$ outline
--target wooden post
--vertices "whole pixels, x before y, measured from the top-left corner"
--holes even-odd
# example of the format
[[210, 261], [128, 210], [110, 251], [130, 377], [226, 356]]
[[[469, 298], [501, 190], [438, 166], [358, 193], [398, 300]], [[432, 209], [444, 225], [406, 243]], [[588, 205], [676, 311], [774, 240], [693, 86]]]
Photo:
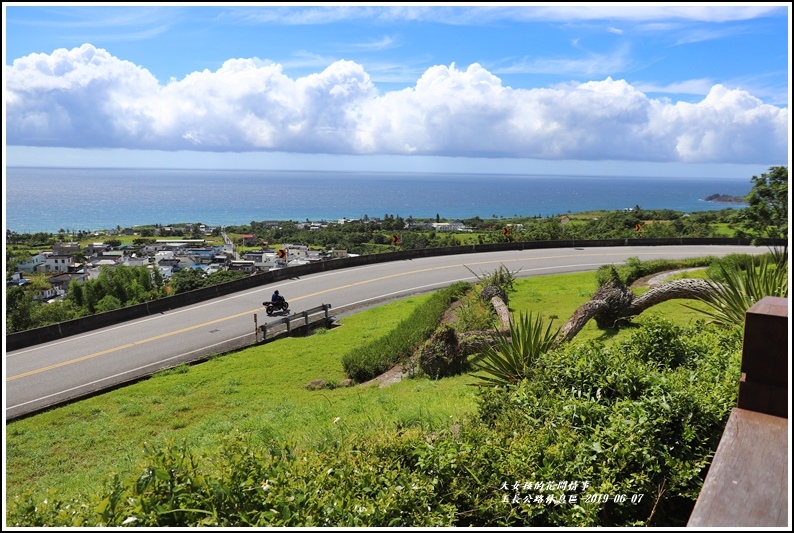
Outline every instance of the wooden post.
[[257, 342], [259, 341], [258, 334], [259, 331], [257, 323], [257, 315], [258, 314], [254, 313], [254, 317], [255, 333], [255, 342]]
[[689, 520], [687, 527], [780, 527], [789, 526], [787, 495], [789, 495], [788, 434], [788, 302], [787, 298], [765, 297], [751, 307], [746, 313], [738, 402], [730, 415]]
[[765, 297], [753, 305], [746, 314], [741, 368], [742, 376], [739, 384], [738, 407], [744, 409], [788, 418], [788, 381], [789, 377], [788, 362], [788, 302], [786, 298], [772, 297]]

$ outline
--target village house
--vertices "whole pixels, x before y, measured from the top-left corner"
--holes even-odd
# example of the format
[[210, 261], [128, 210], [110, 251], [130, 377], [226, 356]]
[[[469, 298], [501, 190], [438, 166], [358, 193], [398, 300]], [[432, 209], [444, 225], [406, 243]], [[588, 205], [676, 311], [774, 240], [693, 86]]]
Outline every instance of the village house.
[[52, 250], [53, 254], [58, 255], [69, 256], [73, 255], [82, 251], [79, 243], [75, 242], [58, 242], [53, 245]]
[[268, 271], [275, 266], [277, 257], [275, 252], [259, 251], [251, 251], [243, 254], [242, 259], [247, 261], [251, 261], [254, 263], [254, 267], [258, 270], [264, 271]]
[[432, 227], [437, 231], [462, 231], [466, 229], [465, 224], [461, 221], [456, 221], [449, 223], [443, 222], [445, 223], [437, 222], [432, 224]]
[[419, 222], [411, 220], [405, 223], [404, 228], [409, 230], [424, 229], [430, 229], [434, 227], [430, 222], [426, 221]]
[[214, 261], [214, 257], [218, 251], [222, 250], [221, 245], [216, 247], [185, 248], [184, 254], [198, 264], [209, 264]]
[[6, 280], [7, 287], [16, 286], [20, 286], [25, 285], [28, 281], [23, 277], [21, 272], [14, 272], [11, 277]]
[[241, 238], [242, 244], [244, 246], [253, 246], [257, 244], [258, 243], [258, 239], [256, 234], [243, 234]]
[[121, 257], [106, 257], [102, 258], [98, 258], [82, 269], [88, 275], [89, 279], [97, 279], [103, 268], [114, 268], [121, 263], [122, 259]]
[[89, 279], [89, 274], [84, 272], [74, 272], [70, 273], [66, 273], [53, 276], [47, 279], [53, 289], [54, 293], [45, 299], [50, 299], [54, 297], [63, 297], [66, 295], [69, 286], [71, 282], [83, 282]]
[[240, 271], [252, 273], [255, 269], [255, 262], [246, 260], [232, 260], [229, 265], [228, 268], [229, 271]]
[[105, 252], [112, 251], [112, 246], [99, 242], [95, 242], [87, 245], [85, 249], [84, 254], [88, 257], [100, 255]]
[[73, 257], [70, 255], [62, 255], [49, 252], [44, 252], [43, 259], [45, 273], [50, 273], [54, 272], [65, 273], [69, 271], [74, 263]]
[[38, 253], [31, 257], [30, 261], [19, 262], [16, 267], [17, 270], [23, 272], [28, 273], [39, 272], [43, 272], [45, 268], [44, 263], [44, 256], [42, 253]]
[[282, 247], [287, 252], [288, 259], [293, 260], [307, 260], [308, 256], [308, 247], [305, 245], [284, 244]]
[[124, 257], [123, 262], [124, 266], [132, 267], [149, 266], [150, 262], [149, 257], [145, 256], [139, 256], [136, 254], [126, 257]]
[[319, 262], [325, 260], [325, 255], [322, 251], [318, 250], [313, 250], [309, 249], [311, 250], [307, 250], [306, 260], [310, 263]]

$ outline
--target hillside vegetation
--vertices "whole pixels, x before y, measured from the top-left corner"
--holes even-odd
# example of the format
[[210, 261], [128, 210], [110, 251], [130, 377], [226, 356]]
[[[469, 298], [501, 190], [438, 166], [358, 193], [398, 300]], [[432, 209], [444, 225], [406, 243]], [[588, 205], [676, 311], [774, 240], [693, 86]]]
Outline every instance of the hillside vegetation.
[[[539, 355], [531, 365], [528, 378], [512, 386], [477, 387], [476, 369], [453, 377], [431, 380], [420, 371], [388, 387], [342, 387], [345, 356], [392, 334], [439, 297], [435, 294], [406, 299], [344, 318], [338, 327], [303, 338], [290, 338], [214, 358], [200, 365], [178, 367], [133, 385], [7, 424], [7, 524], [21, 526], [485, 526], [684, 526], [737, 393], [742, 329], [706, 326], [697, 303], [688, 307], [674, 301], [662, 303], [622, 330], [606, 331], [588, 323], [573, 342]], [[535, 312], [550, 321], [563, 320], [596, 291], [598, 272], [515, 279], [509, 302], [512, 313]], [[478, 314], [476, 301], [457, 285], [458, 320], [487, 325], [488, 315]], [[621, 275], [638, 277], [642, 265], [633, 262]], [[321, 378], [327, 387], [308, 391], [306, 383]]]

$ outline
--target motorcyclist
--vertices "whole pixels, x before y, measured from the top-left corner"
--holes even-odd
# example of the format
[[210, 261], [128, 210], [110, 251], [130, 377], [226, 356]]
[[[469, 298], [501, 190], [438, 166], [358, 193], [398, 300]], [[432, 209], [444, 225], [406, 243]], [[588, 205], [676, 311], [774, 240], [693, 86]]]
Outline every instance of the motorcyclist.
[[282, 305], [285, 301], [284, 297], [280, 295], [279, 291], [277, 290], [276, 289], [272, 296], [271, 301], [271, 302], [277, 306]]

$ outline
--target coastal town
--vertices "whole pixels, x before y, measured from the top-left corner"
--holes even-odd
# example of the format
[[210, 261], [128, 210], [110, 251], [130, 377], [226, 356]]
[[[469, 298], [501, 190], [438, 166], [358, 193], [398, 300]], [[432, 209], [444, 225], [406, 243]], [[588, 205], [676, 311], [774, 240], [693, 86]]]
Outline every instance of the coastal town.
[[[355, 255], [342, 248], [323, 250], [314, 249], [305, 244], [281, 243], [276, 249], [253, 233], [244, 233], [232, 239], [221, 227], [213, 227], [202, 224], [186, 224], [182, 226], [168, 226], [142, 231], [138, 228], [119, 228], [93, 233], [97, 237], [107, 237], [104, 242], [92, 242], [84, 246], [75, 241], [65, 240], [54, 243], [51, 249], [41, 251], [15, 264], [14, 271], [7, 280], [7, 286], [21, 286], [27, 284], [31, 275], [45, 275], [50, 287], [42, 288], [36, 299], [46, 302], [64, 298], [70, 284], [98, 278], [103, 268], [114, 268], [120, 265], [131, 267], [146, 267], [157, 272], [164, 282], [168, 282], [174, 273], [190, 269], [198, 271], [205, 276], [221, 271], [231, 271], [251, 274]], [[404, 223], [404, 229], [446, 232], [459, 232], [472, 231], [461, 221], [431, 223], [410, 221]], [[300, 230], [317, 231], [329, 227], [327, 222], [307, 222], [292, 224]], [[343, 218], [330, 224], [339, 225], [361, 223], [358, 219]], [[266, 221], [261, 224], [270, 229], [278, 229], [283, 223], [279, 221]], [[122, 244], [118, 237], [139, 237], [143, 234], [155, 238], [141, 238]], [[191, 238], [158, 238], [153, 234], [185, 235]], [[376, 224], [381, 220], [373, 217], [367, 221]], [[218, 244], [218, 236], [222, 237], [223, 244]]]
[[[7, 271], [7, 286], [24, 286], [32, 277], [43, 275], [48, 282], [40, 288], [35, 299], [46, 303], [65, 298], [71, 283], [98, 278], [103, 268], [128, 267], [146, 267], [167, 283], [176, 271], [194, 270], [206, 277], [223, 270], [251, 274], [355, 255], [361, 250], [360, 237], [349, 239], [336, 237], [336, 245], [318, 246], [315, 237], [326, 232], [346, 232], [350, 235], [367, 235], [374, 247], [405, 245], [412, 247], [445, 246], [460, 244], [476, 238], [479, 243], [488, 239], [513, 238], [524, 232], [531, 232], [535, 224], [556, 225], [558, 233], [551, 232], [540, 236], [547, 238], [563, 237], [570, 220], [567, 216], [535, 220], [485, 220], [478, 218], [460, 220], [396, 218], [386, 215], [383, 219], [376, 217], [357, 219], [340, 218], [334, 221], [308, 221], [303, 222], [268, 220], [244, 226], [226, 228], [198, 223], [166, 226], [116, 228], [89, 234], [81, 233], [78, 240], [62, 230], [51, 248], [32, 251], [16, 259], [12, 273]], [[616, 217], [620, 218], [637, 217], [627, 227], [640, 227], [640, 217], [657, 218], [652, 211], [643, 212], [636, 207], [622, 209], [622, 215], [614, 214], [603, 218]], [[745, 198], [715, 193], [704, 200], [715, 203], [738, 204], [746, 202]], [[265, 236], [274, 232], [302, 243], [279, 242], [278, 246], [271, 246]], [[597, 217], [591, 217], [585, 222], [581, 219], [576, 222], [592, 225], [604, 223]], [[663, 226], [658, 222], [647, 227], [649, 235]], [[680, 215], [689, 225], [698, 223], [686, 213]], [[16, 234], [7, 229], [7, 243], [15, 242]], [[90, 237], [96, 237], [96, 241], [85, 244]], [[467, 239], [461, 236], [476, 233]]]

